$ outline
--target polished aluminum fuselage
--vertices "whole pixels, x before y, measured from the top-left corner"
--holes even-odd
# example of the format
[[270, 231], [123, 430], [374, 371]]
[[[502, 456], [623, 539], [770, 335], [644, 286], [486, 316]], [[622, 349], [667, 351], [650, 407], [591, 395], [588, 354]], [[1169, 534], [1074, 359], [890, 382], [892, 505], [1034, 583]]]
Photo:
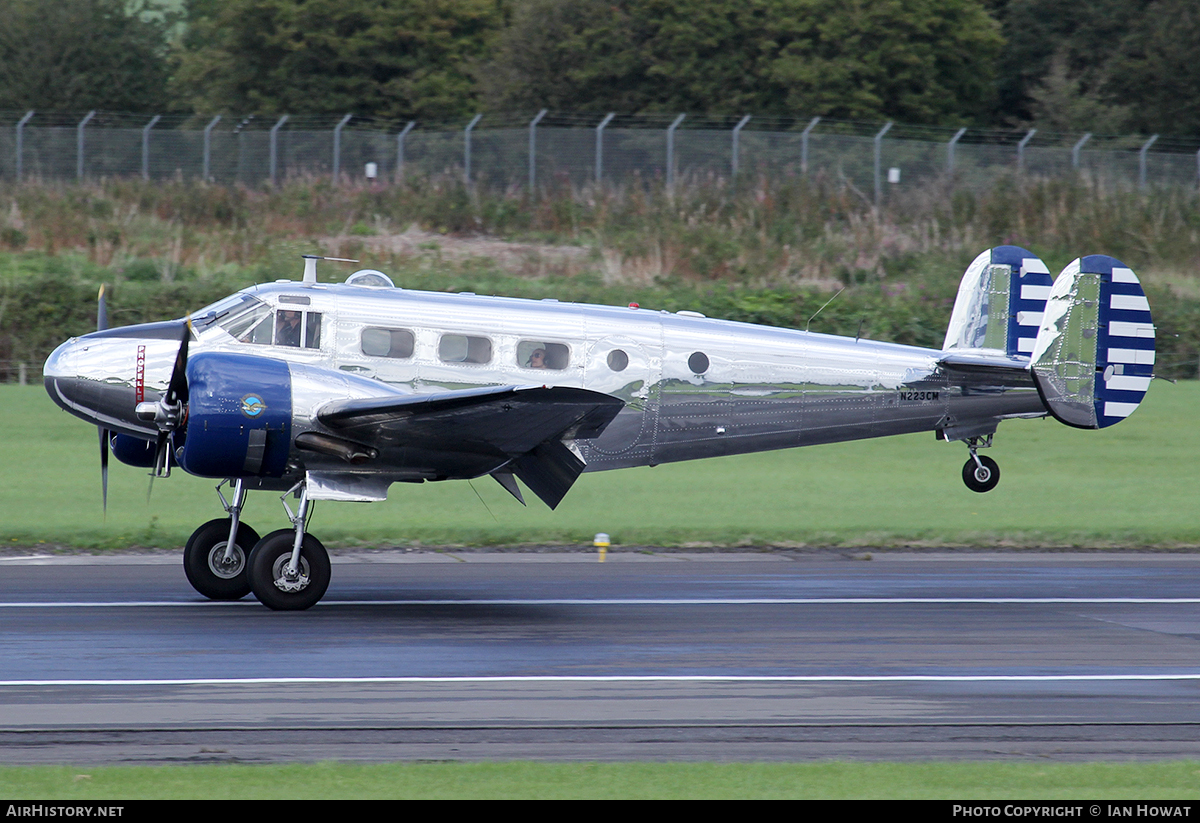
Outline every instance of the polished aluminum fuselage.
[[[579, 386], [621, 398], [627, 405], [599, 438], [575, 444], [592, 471], [922, 431], [983, 432], [1004, 417], [1044, 415], [1045, 409], [1029, 376], [1023, 373], [969, 375], [939, 368], [937, 350], [712, 319], [689, 313], [347, 285], [276, 283], [244, 290], [271, 306], [288, 308], [287, 298], [306, 298], [305, 309], [323, 315], [320, 348], [308, 349], [241, 343], [215, 324], [197, 329], [190, 351], [238, 351], [293, 362], [293, 399], [298, 430], [318, 430], [317, 409], [334, 398], [370, 396], [371, 391], [427, 393], [487, 385]], [[46, 386], [61, 406], [98, 425], [150, 439], [157, 431], [133, 415], [136, 394], [152, 400], [165, 390], [179, 343], [177, 333], [140, 338], [134, 326], [119, 335], [87, 336], [66, 342], [46, 361]], [[364, 352], [364, 328], [411, 331], [414, 344], [409, 357], [382, 357]], [[443, 336], [486, 337], [492, 352], [487, 363], [446, 362]], [[558, 369], [529, 368], [528, 349], [539, 344], [558, 353]], [[297, 452], [300, 464], [315, 457]]]

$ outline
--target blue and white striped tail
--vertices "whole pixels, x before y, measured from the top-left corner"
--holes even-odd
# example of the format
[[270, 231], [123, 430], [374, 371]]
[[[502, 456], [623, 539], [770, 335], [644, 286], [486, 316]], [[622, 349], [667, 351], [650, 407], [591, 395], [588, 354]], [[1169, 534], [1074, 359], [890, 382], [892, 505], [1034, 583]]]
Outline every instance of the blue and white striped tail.
[[1053, 281], [1045, 264], [1033, 253], [1017, 246], [999, 246], [982, 252], [966, 270], [962, 279], [942, 350], [968, 351], [973, 350], [999, 351], [1011, 358], [1027, 358], [1033, 350]]
[[1053, 285], [1033, 349], [1031, 366], [1037, 386], [1050, 412], [1063, 423], [1083, 428], [1105, 428], [1130, 416], [1144, 398], [1153, 375], [1155, 330], [1146, 297], [1135, 274], [1120, 261], [1105, 255], [1092, 255], [1075, 260], [1065, 268]]

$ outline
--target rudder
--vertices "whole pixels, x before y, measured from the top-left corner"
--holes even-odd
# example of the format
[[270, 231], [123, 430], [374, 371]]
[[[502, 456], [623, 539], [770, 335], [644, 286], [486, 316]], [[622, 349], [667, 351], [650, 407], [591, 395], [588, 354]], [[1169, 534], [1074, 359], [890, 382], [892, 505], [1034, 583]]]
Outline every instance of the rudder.
[[1155, 330], [1146, 296], [1135, 273], [1120, 261], [1107, 255], [1091, 255], [1075, 260], [1065, 268], [1053, 285], [1032, 353], [1032, 371], [1042, 399], [1055, 418], [1070, 426], [1093, 429], [1106, 428], [1128, 417], [1142, 401], [1152, 380], [1155, 357]]

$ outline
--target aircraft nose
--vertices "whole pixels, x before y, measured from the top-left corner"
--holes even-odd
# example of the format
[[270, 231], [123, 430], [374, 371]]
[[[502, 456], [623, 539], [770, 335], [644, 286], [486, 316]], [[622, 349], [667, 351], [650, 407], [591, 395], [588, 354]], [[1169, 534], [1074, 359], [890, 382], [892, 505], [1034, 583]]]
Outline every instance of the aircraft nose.
[[53, 378], [64, 378], [77, 376], [78, 346], [78, 338], [72, 338], [58, 346], [48, 357], [43, 367], [43, 376], [48, 385]]

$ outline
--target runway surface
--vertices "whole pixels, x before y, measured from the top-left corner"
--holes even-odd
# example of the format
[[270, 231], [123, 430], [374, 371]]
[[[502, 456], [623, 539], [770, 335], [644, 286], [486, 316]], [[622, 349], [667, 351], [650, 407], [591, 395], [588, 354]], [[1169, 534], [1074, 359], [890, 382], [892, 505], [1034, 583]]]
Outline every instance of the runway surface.
[[0, 763], [249, 762], [344, 760], [547, 759], [551, 760], [1124, 759], [1200, 757], [1200, 555], [1112, 553], [661, 553], [612, 551], [604, 564], [588, 553], [361, 552], [337, 555], [326, 600], [306, 613], [273, 613], [252, 600], [210, 604], [189, 589], [177, 556], [0, 557]]

